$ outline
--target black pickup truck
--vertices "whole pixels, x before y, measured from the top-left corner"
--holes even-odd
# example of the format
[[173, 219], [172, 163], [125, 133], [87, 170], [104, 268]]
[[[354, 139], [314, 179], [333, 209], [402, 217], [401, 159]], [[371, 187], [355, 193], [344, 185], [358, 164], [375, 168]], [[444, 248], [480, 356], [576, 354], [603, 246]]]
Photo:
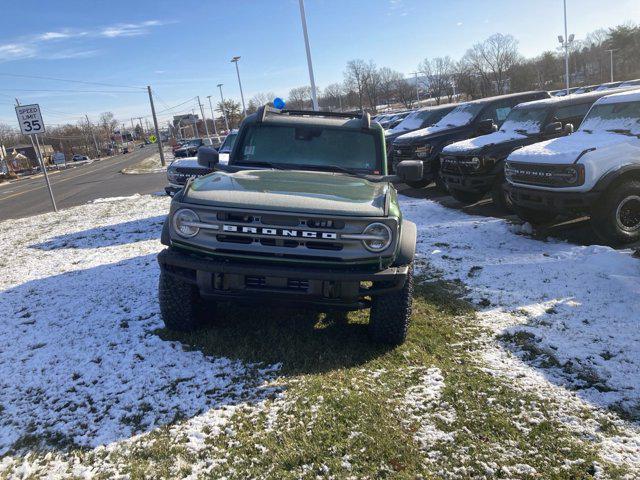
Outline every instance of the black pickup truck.
[[495, 132], [502, 124], [513, 107], [520, 103], [549, 98], [549, 93], [545, 91], [533, 91], [485, 98], [460, 104], [435, 125], [408, 133], [399, 137], [394, 141], [390, 150], [390, 162], [392, 166], [404, 160], [420, 160], [424, 163], [423, 179], [406, 184], [414, 188], [422, 188], [434, 181], [442, 190], [446, 188], [440, 176], [440, 153], [445, 146], [463, 140]]
[[491, 194], [494, 205], [506, 211], [511, 211], [511, 202], [505, 190], [504, 161], [509, 154], [518, 148], [572, 133], [579, 125], [593, 103], [608, 92], [601, 91], [577, 95], [572, 95], [529, 102], [518, 105], [511, 111], [498, 132], [451, 144], [444, 148], [441, 155], [441, 175], [450, 194], [457, 200], [466, 204], [475, 203], [487, 194]]

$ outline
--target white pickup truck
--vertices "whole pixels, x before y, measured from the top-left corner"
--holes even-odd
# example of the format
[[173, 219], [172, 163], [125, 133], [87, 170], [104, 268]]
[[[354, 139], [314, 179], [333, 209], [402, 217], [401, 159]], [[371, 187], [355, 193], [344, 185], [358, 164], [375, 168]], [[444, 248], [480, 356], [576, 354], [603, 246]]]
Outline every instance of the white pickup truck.
[[613, 245], [627, 244], [640, 240], [640, 90], [632, 90], [606, 96], [598, 100], [589, 111], [576, 133], [569, 136], [533, 144], [516, 150], [509, 155], [505, 164], [505, 176], [508, 182], [507, 189], [515, 210], [520, 218], [534, 224], [544, 223], [552, 220], [561, 214], [586, 214], [591, 216], [593, 228], [602, 240]]

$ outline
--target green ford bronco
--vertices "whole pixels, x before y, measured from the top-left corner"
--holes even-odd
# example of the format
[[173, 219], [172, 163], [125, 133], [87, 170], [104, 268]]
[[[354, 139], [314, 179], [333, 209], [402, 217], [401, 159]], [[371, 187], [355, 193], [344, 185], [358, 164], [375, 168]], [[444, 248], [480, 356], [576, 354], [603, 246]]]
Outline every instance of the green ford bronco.
[[411, 312], [416, 226], [402, 217], [393, 180], [405, 181], [422, 177], [422, 162], [406, 161], [399, 164], [396, 176], [387, 175], [384, 133], [379, 123], [371, 123], [369, 115], [285, 110], [264, 106], [243, 121], [227, 165], [219, 165], [217, 153], [213, 148], [200, 147], [197, 161], [203, 166], [215, 169], [214, 173], [189, 181], [174, 197], [162, 233], [162, 243], [167, 246], [157, 257], [160, 265], [159, 298], [162, 317], [167, 328], [177, 330], [193, 330], [214, 316], [216, 301], [275, 302], [279, 305], [304, 306], [327, 312], [370, 308], [370, 334], [375, 341], [395, 345], [405, 340]]

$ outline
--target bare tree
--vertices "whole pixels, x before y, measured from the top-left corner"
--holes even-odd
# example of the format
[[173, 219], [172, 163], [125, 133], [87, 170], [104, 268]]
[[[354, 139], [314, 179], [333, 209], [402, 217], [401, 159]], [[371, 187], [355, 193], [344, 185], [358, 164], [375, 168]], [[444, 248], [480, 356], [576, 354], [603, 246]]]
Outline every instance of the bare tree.
[[482, 42], [476, 44], [465, 53], [463, 60], [474, 72], [482, 81], [482, 89], [484, 94], [495, 93], [506, 93], [509, 80], [509, 72], [511, 68], [517, 64], [520, 58], [518, 51], [518, 42], [513, 36], [500, 34], [493, 35]]
[[358, 105], [361, 110], [364, 109], [364, 98], [366, 89], [367, 75], [368, 67], [364, 60], [357, 59], [348, 61], [344, 74], [345, 84], [348, 91], [352, 91], [357, 95], [358, 101]]
[[379, 102], [379, 98], [381, 83], [380, 73], [375, 63], [371, 59], [365, 66], [364, 86], [370, 108], [375, 111], [377, 110], [377, 106]]
[[395, 93], [399, 102], [403, 104], [407, 109], [412, 107], [414, 100], [416, 100], [416, 89], [415, 84], [411, 82], [406, 79], [402, 76], [395, 81]]
[[290, 90], [287, 101], [288, 107], [292, 109], [304, 109], [306, 105], [311, 103], [311, 87], [307, 86], [303, 86], [301, 87], [297, 87]]
[[334, 108], [343, 109], [343, 101], [344, 91], [343, 86], [339, 83], [334, 83], [327, 86], [324, 90], [322, 96], [322, 101], [323, 105], [333, 109]]
[[426, 77], [428, 87], [431, 94], [436, 100], [436, 104], [440, 104], [443, 96], [452, 94], [452, 76], [454, 72], [454, 61], [448, 56], [444, 57], [437, 57], [431, 60], [427, 58], [418, 66], [418, 70]]
[[247, 113], [250, 114], [255, 112], [260, 106], [267, 105], [273, 105], [273, 101], [276, 95], [272, 92], [261, 92], [254, 95], [249, 101], [247, 107]]
[[397, 93], [399, 82], [404, 82], [404, 76], [399, 72], [386, 67], [379, 68], [380, 91], [383, 99], [387, 105], [388, 105], [394, 101]]

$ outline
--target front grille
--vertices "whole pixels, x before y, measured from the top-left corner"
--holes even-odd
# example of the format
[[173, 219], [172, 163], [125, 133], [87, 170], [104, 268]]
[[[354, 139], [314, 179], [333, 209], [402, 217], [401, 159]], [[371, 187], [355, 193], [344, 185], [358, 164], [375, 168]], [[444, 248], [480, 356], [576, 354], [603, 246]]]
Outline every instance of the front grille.
[[266, 285], [266, 278], [263, 276], [246, 276], [245, 279], [245, 287], [250, 288], [264, 288]]
[[457, 174], [468, 174], [479, 173], [474, 168], [470, 162], [473, 157], [463, 156], [456, 157], [452, 156], [447, 156], [442, 158], [441, 165], [441, 169], [444, 173]]
[[541, 186], [559, 187], [569, 185], [561, 178], [564, 176], [569, 165], [534, 164], [530, 163], [521, 163], [509, 162], [505, 168], [505, 173], [507, 177], [511, 182], [530, 185]]
[[246, 289], [253, 289], [257, 290], [264, 289], [288, 291], [305, 292], [309, 289], [309, 279], [291, 278], [286, 278], [286, 279], [261, 276], [245, 276], [244, 284]]
[[197, 176], [204, 175], [210, 172], [206, 169], [201, 167], [185, 167], [177, 166], [175, 169], [176, 172], [180, 174], [191, 176]]
[[389, 167], [391, 171], [395, 171], [395, 166], [402, 161], [415, 159], [415, 146], [404, 146], [392, 145], [389, 152]]

